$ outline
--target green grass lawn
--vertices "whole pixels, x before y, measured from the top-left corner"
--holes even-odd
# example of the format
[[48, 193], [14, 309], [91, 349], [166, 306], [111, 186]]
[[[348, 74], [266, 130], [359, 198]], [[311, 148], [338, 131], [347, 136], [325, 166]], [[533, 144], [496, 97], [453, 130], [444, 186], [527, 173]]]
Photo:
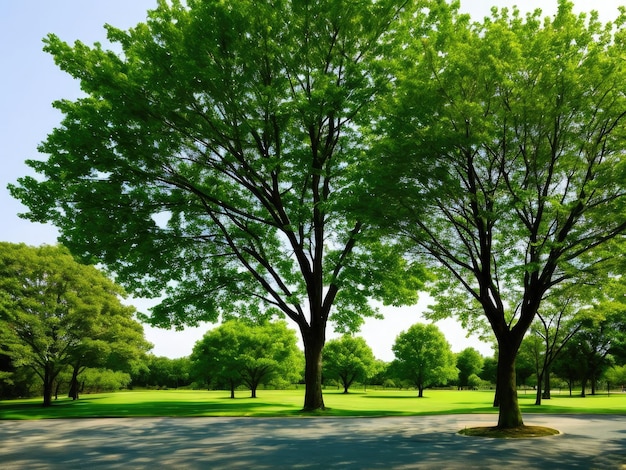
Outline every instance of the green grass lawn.
[[[78, 402], [65, 398], [55, 401], [50, 408], [42, 408], [40, 399], [0, 401], [0, 419], [86, 418], [91, 417], [149, 417], [236, 416], [279, 417], [311, 416], [300, 412], [303, 402], [304, 389], [283, 391], [271, 390], [258, 390], [258, 399], [247, 398], [248, 391], [238, 391], [237, 399], [230, 399], [227, 391], [196, 391], [188, 390], [134, 391], [88, 395], [83, 395]], [[324, 392], [325, 403], [329, 410], [314, 414], [326, 416], [382, 416], [489, 413], [496, 413], [497, 409], [492, 407], [493, 391], [426, 390], [424, 398], [417, 398], [414, 391], [389, 391], [385, 390], [355, 391], [347, 395], [334, 390]], [[534, 406], [535, 395], [530, 391], [526, 395], [523, 391], [518, 394], [523, 413], [606, 414], [626, 414], [626, 392], [583, 397], [554, 393], [552, 400], [544, 400], [541, 406]]]

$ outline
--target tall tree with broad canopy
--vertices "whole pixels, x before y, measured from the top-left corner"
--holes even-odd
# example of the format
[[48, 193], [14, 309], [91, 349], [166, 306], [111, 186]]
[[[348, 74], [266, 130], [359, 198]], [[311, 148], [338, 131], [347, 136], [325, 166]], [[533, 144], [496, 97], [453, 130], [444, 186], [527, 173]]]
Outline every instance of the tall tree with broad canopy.
[[498, 343], [497, 391], [499, 399], [498, 428], [523, 426], [515, 382], [515, 358], [523, 338], [548, 292], [563, 282], [575, 282], [579, 274], [605, 279], [608, 258], [624, 251], [615, 245], [610, 257], [606, 246], [623, 242], [626, 229], [626, 97], [623, 90], [626, 78], [624, 13], [613, 24], [601, 25], [596, 14], [574, 15], [572, 2], [560, 0], [555, 17], [542, 19], [540, 10], [522, 18], [517, 9], [492, 9], [492, 16], [477, 23], [458, 13], [457, 6], [440, 2], [439, 23], [428, 36], [417, 30], [398, 63], [395, 98], [383, 100], [377, 126], [381, 157], [372, 191], [381, 201], [380, 218], [413, 242], [415, 255], [429, 259], [440, 274], [433, 293], [440, 302], [430, 314], [433, 319], [456, 314], [470, 328], [480, 321], [492, 328]]
[[350, 386], [356, 381], [366, 381], [369, 377], [374, 375], [375, 358], [371, 349], [363, 338], [347, 334], [339, 338], [328, 341], [323, 352], [323, 374], [325, 378], [339, 380], [344, 388], [344, 393], [347, 394]]
[[369, 297], [396, 304], [414, 303], [424, 273], [404, 261], [393, 246], [386, 246], [353, 208], [359, 188], [352, 171], [367, 155], [363, 135], [356, 131], [356, 122], [369, 122], [373, 97], [384, 88], [376, 77], [390, 78], [379, 70], [402, 17], [417, 22], [425, 20], [413, 1], [367, 0], [357, 2], [286, 0], [241, 1], [195, 0], [160, 0], [145, 22], [125, 32], [107, 25], [109, 40], [122, 50], [118, 53], [77, 42], [72, 46], [49, 34], [44, 46], [62, 69], [78, 80], [87, 96], [74, 101], [61, 100], [54, 104], [65, 116], [61, 126], [54, 130], [40, 148], [49, 160], [28, 162], [44, 179], [22, 178], [10, 191], [31, 209], [26, 217], [34, 221], [50, 221], [60, 228], [63, 242], [77, 255], [104, 263], [132, 294], [165, 299], [151, 311], [150, 323], [163, 327], [191, 325], [217, 320], [220, 314], [271, 315], [279, 311], [297, 324], [303, 338], [306, 361], [304, 410], [324, 409], [321, 384], [321, 355], [329, 320], [340, 330], [356, 330], [364, 317], [377, 314], [368, 303]]
[[406, 331], [401, 332], [396, 339], [392, 348], [395, 358], [390, 367], [398, 377], [410, 381], [418, 390], [418, 397], [422, 398], [424, 389], [434, 385], [445, 385], [449, 381], [456, 380], [458, 376], [458, 370], [455, 365], [455, 358], [445, 337], [436, 325], [432, 324], [427, 325], [418, 323], [413, 325]]
[[[26, 245], [0, 242], [0, 309], [0, 341], [6, 354], [12, 358], [14, 365], [31, 368], [43, 381], [43, 406], [51, 405], [54, 380], [63, 369], [84, 361], [93, 364], [92, 356], [106, 352], [109, 358], [111, 350], [123, 351], [135, 344], [138, 349], [149, 344], [144, 340], [141, 324], [133, 320], [135, 308], [121, 304], [122, 289], [94, 267], [79, 264], [65, 248], [57, 246], [30, 247]], [[117, 331], [115, 324], [130, 326], [134, 322], [132, 331]], [[119, 341], [129, 342], [125, 345], [115, 344]], [[116, 332], [122, 335], [117, 339], [113, 338]]]

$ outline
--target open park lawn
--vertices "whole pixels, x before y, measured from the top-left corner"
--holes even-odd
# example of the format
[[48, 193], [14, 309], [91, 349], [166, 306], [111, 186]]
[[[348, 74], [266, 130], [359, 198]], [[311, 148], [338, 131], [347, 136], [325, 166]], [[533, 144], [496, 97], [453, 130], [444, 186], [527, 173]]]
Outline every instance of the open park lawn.
[[[228, 391], [169, 390], [131, 391], [101, 394], [84, 395], [77, 401], [61, 397], [48, 408], [41, 407], [42, 399], [0, 401], [0, 419], [84, 418], [101, 417], [142, 417], [243, 416], [282, 417], [312, 415], [301, 412], [304, 389], [294, 390], [258, 390], [258, 399], [248, 398], [249, 392], [245, 390], [238, 391], [238, 397], [230, 400]], [[356, 391], [346, 395], [334, 390], [324, 392], [325, 404], [330, 409], [314, 414], [326, 416], [395, 416], [447, 414], [496, 413], [497, 409], [492, 407], [493, 391], [426, 390], [424, 398], [417, 398], [414, 391], [382, 390]], [[535, 397], [532, 391], [525, 393], [521, 390], [519, 397], [523, 413], [602, 414], [626, 414], [626, 393], [613, 393], [584, 397], [553, 393], [552, 399], [546, 400], [539, 406], [534, 405]]]

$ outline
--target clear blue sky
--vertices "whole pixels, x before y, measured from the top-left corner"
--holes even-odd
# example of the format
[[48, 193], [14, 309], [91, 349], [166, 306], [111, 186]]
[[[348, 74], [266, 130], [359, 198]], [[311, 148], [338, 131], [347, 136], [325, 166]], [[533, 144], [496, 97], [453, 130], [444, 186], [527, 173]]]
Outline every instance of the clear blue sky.
[[[80, 96], [80, 86], [55, 66], [51, 57], [42, 51], [42, 39], [50, 32], [70, 43], [78, 39], [87, 44], [95, 42], [107, 43], [103, 25], [107, 23], [124, 30], [146, 19], [146, 11], [156, 6], [156, 0], [0, 0], [0, 57], [3, 61], [0, 76], [0, 240], [38, 245], [45, 243], [55, 243], [57, 232], [53, 227], [34, 224], [18, 218], [17, 214], [26, 209], [9, 195], [6, 186], [21, 176], [31, 174], [24, 159], [46, 159], [37, 153], [37, 146], [60, 121], [61, 115], [50, 106], [55, 99], [71, 99]], [[424, 307], [424, 302], [416, 307], [389, 310], [385, 321], [368, 321], [361, 333], [374, 350], [376, 356], [386, 360], [392, 359], [391, 346], [397, 334], [419, 320], [419, 311]], [[172, 357], [188, 356], [195, 341], [207, 330], [207, 326], [180, 332], [171, 332], [146, 328], [146, 337], [155, 345], [154, 354]], [[524, 12], [541, 7], [546, 14], [555, 12], [556, 0], [464, 0], [461, 8], [478, 20], [488, 14], [492, 5], [504, 6], [521, 5]], [[489, 353], [489, 347], [472, 338], [467, 339], [459, 326], [452, 320], [438, 323], [456, 352], [470, 345], [479, 348], [483, 354]], [[599, 10], [603, 21], [614, 19], [617, 15], [617, 7], [626, 0], [607, 0], [589, 1], [575, 0], [577, 11]], [[145, 309], [147, 304], [136, 300], [137, 309]]]

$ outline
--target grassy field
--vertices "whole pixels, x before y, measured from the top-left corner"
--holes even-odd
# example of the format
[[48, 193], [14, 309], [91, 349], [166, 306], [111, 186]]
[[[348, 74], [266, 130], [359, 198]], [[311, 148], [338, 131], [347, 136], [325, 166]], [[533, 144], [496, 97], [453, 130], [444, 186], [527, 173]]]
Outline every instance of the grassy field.
[[[83, 395], [78, 402], [65, 398], [55, 401], [50, 408], [42, 408], [40, 399], [0, 401], [0, 419], [88, 418], [93, 417], [137, 417], [158, 416], [181, 417], [204, 416], [243, 416], [284, 417], [311, 416], [300, 412], [304, 391], [300, 389], [283, 391], [269, 390], [259, 390], [257, 399], [247, 398], [248, 391], [239, 391], [237, 399], [230, 399], [227, 391], [198, 391], [186, 390], [132, 391], [103, 394]], [[325, 391], [325, 403], [329, 410], [315, 414], [326, 416], [393, 416], [447, 414], [495, 413], [497, 409], [492, 407], [493, 391], [426, 390], [424, 398], [417, 398], [414, 391], [401, 391], [373, 390], [365, 392], [356, 391], [346, 395], [336, 391]], [[541, 406], [534, 406], [534, 394], [530, 391], [526, 394], [522, 391], [519, 395], [523, 413], [606, 414], [626, 414], [626, 393], [582, 397], [554, 394], [552, 400], [544, 400]]]

